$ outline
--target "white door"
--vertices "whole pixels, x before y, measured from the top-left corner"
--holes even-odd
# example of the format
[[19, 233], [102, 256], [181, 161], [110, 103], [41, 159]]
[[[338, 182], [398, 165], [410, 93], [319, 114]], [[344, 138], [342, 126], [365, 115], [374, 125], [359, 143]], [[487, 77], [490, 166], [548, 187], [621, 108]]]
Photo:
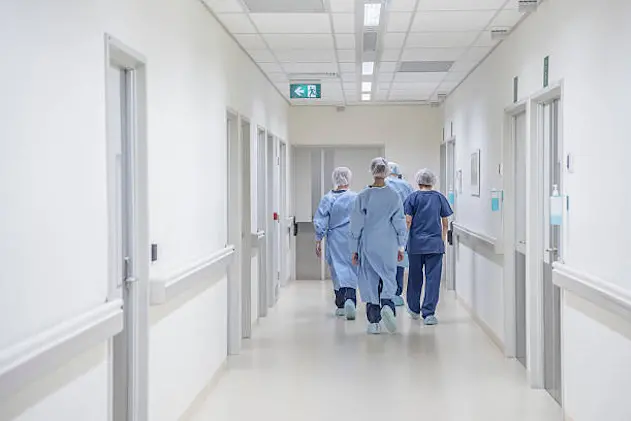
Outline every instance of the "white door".
[[143, 121], [144, 109], [144, 66], [137, 57], [128, 54], [108, 38], [109, 64], [107, 68], [106, 90], [108, 201], [108, 222], [110, 234], [109, 249], [109, 299], [122, 299], [124, 312], [124, 330], [111, 341], [112, 375], [112, 417], [114, 421], [125, 421], [145, 419], [147, 410], [146, 357], [147, 353], [148, 271], [149, 260], [146, 209], [146, 148]]
[[[447, 193], [446, 195], [452, 207], [454, 213], [452, 217], [452, 221], [457, 219], [457, 196], [455, 160], [455, 139], [451, 139], [446, 142], [445, 157], [445, 174], [446, 178], [445, 183]], [[454, 245], [447, 245], [445, 252], [445, 264], [444, 279], [446, 283], [445, 287], [449, 290], [456, 290], [456, 250]]]
[[[266, 232], [267, 213], [266, 196], [266, 150], [266, 131], [261, 128], [258, 133], [257, 144], [257, 232]], [[258, 257], [259, 264], [258, 287], [258, 309], [259, 317], [265, 317], [268, 313], [268, 290], [266, 248], [263, 244], [259, 244]]]
[[289, 277], [288, 257], [290, 250], [290, 235], [291, 231], [288, 219], [287, 198], [287, 145], [283, 142], [279, 142], [279, 211], [280, 215], [279, 234], [279, 262], [281, 285], [286, 285], [288, 281]]
[[527, 190], [526, 180], [527, 176], [527, 152], [526, 113], [524, 112], [513, 117], [514, 167], [515, 174], [513, 190], [515, 209], [515, 245], [514, 249], [515, 261], [515, 305], [516, 357], [525, 368], [527, 364], [526, 296], [526, 258], [527, 254], [526, 241], [526, 224]]
[[243, 338], [250, 338], [252, 331], [252, 290], [251, 225], [252, 214], [251, 213], [251, 167], [250, 163], [251, 155], [251, 126], [249, 122], [241, 119], [240, 142], [240, 154], [241, 158], [240, 162], [241, 196], [240, 200], [241, 206], [241, 225], [240, 229], [241, 235], [241, 297]]
[[544, 165], [543, 190], [543, 231], [543, 254], [542, 258], [543, 300], [544, 350], [544, 384], [546, 389], [554, 399], [561, 403], [561, 290], [552, 283], [552, 266], [562, 255], [562, 225], [551, 224], [550, 211], [551, 197], [554, 191], [562, 192], [562, 155], [559, 131], [559, 101], [556, 100], [548, 104], [543, 105], [541, 118], [543, 133], [543, 161]]
[[267, 248], [268, 278], [267, 290], [268, 298], [268, 306], [272, 307], [276, 302], [279, 283], [278, 262], [278, 241], [277, 237], [278, 233], [277, 229], [278, 219], [273, 216], [278, 212], [277, 203], [277, 171], [276, 140], [273, 135], [268, 134], [267, 139], [267, 187], [266, 192], [267, 214]]

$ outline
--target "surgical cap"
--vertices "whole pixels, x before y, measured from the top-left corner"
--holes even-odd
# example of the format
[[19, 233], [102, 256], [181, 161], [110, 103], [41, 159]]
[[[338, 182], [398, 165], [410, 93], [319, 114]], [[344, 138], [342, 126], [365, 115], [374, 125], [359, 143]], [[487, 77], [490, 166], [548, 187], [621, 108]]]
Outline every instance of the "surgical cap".
[[429, 186], [433, 186], [437, 183], [437, 179], [435, 175], [431, 170], [427, 169], [422, 169], [417, 172], [415, 179], [418, 185]]
[[389, 168], [392, 175], [394, 175], [398, 176], [402, 175], [401, 170], [398, 164], [394, 162], [389, 162]]
[[332, 182], [335, 187], [343, 186], [347, 186], [351, 184], [352, 173], [350, 169], [346, 167], [339, 167], [335, 168], [332, 174]]
[[370, 170], [371, 168], [371, 173], [373, 177], [380, 178], [387, 178], [390, 172], [389, 168], [388, 163], [384, 158], [379, 157], [372, 160]]

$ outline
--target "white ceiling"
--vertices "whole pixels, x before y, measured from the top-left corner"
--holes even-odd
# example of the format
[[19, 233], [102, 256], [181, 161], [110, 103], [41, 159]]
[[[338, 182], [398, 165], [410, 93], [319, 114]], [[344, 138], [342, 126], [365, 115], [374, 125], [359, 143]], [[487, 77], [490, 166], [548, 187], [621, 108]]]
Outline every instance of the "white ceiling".
[[[451, 92], [498, 43], [489, 35], [492, 28], [515, 26], [524, 17], [517, 9], [517, 0], [381, 0], [385, 7], [382, 11], [378, 34], [375, 70], [372, 76], [361, 75], [362, 61], [372, 61], [363, 52], [363, 3], [378, 3], [380, 0], [202, 0], [261, 68], [282, 94], [289, 99], [289, 84], [291, 80], [298, 82], [320, 79], [322, 84], [322, 100], [291, 100], [295, 105], [312, 104], [343, 105], [361, 102], [362, 82], [372, 81], [371, 102], [435, 102], [440, 94]], [[400, 61], [455, 61], [449, 72], [423, 73], [397, 73]], [[274, 11], [267, 13], [250, 13], [248, 5], [259, 11]], [[308, 75], [313, 73], [332, 73], [332, 76]]]

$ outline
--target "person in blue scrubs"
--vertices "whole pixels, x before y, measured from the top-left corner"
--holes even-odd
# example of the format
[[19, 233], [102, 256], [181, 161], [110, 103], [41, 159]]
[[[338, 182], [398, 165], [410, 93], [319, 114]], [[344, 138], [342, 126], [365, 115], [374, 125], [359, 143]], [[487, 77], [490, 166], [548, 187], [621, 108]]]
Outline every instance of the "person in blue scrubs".
[[[420, 189], [408, 197], [404, 205], [407, 224], [409, 228], [409, 238], [407, 247], [409, 258], [409, 273], [407, 291], [407, 302], [409, 311], [413, 319], [418, 319], [422, 316], [426, 325], [434, 325], [438, 323], [435, 313], [438, 304], [445, 243], [448, 227], [448, 217], [453, 214], [451, 207], [443, 194], [432, 189], [437, 180], [435, 175], [428, 169], [421, 169], [416, 176], [416, 181]], [[421, 308], [421, 293], [423, 286], [423, 269], [425, 273], [425, 293]]]
[[336, 315], [345, 316], [347, 320], [354, 320], [356, 316], [357, 269], [352, 262], [349, 231], [350, 227], [350, 215], [354, 205], [357, 194], [349, 190], [352, 177], [350, 169], [340, 166], [333, 171], [332, 178], [334, 189], [326, 194], [321, 200], [314, 218], [314, 226], [316, 234], [316, 253], [319, 259], [322, 255], [322, 240], [326, 237], [325, 256], [326, 261], [329, 265], [335, 293]]
[[[401, 169], [399, 165], [393, 162], [389, 162], [390, 175], [387, 180], [387, 185], [397, 192], [402, 204], [404, 203], [408, 196], [414, 192], [413, 187], [406, 181], [403, 178]], [[396, 274], [397, 288], [396, 294], [393, 300], [396, 306], [404, 306], [404, 301], [401, 296], [403, 292], [404, 284], [404, 276], [405, 270], [408, 266], [408, 257], [406, 252], [404, 258], [399, 264], [398, 262]]]
[[359, 271], [358, 283], [362, 299], [366, 304], [366, 308], [368, 323], [368, 334], [379, 334], [381, 330], [380, 324], [382, 320], [387, 331], [394, 333], [396, 329], [396, 310], [393, 301], [397, 287], [395, 278], [397, 262], [403, 259], [405, 242], [407, 237], [407, 229], [401, 201], [395, 191], [387, 186], [385, 181], [389, 174], [388, 162], [382, 158], [375, 158], [371, 164], [371, 172], [374, 178], [374, 183], [358, 194], [351, 217], [351, 245], [354, 264], [358, 265]]

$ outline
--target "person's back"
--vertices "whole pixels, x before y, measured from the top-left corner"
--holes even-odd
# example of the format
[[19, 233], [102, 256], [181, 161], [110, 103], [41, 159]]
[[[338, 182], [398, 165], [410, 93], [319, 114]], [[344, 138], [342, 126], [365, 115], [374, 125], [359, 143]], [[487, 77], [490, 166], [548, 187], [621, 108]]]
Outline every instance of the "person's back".
[[410, 184], [405, 180], [393, 177], [387, 178], [387, 185], [391, 188], [397, 193], [402, 204], [404, 203], [408, 196], [412, 194], [414, 190]]
[[440, 192], [432, 190], [420, 190], [413, 193], [407, 198], [405, 207], [406, 215], [410, 215], [412, 219], [410, 227], [408, 250], [409, 254], [421, 254], [444, 253], [443, 230], [442, 219], [449, 209], [446, 198]]
[[339, 230], [343, 230], [348, 234], [350, 222], [350, 215], [353, 208], [357, 193], [349, 190], [332, 190], [325, 196], [327, 201], [331, 201], [328, 231]]
[[387, 186], [381, 187], [377, 187], [369, 186], [357, 195], [357, 206], [364, 216], [363, 231], [361, 234], [361, 240], [363, 244], [371, 244], [374, 246], [366, 251], [379, 256], [389, 255], [386, 250], [376, 246], [379, 244], [392, 246], [391, 255], [392, 253], [393, 264], [396, 264], [397, 237], [397, 233], [391, 221], [393, 217], [401, 206], [401, 203], [397, 193]]

